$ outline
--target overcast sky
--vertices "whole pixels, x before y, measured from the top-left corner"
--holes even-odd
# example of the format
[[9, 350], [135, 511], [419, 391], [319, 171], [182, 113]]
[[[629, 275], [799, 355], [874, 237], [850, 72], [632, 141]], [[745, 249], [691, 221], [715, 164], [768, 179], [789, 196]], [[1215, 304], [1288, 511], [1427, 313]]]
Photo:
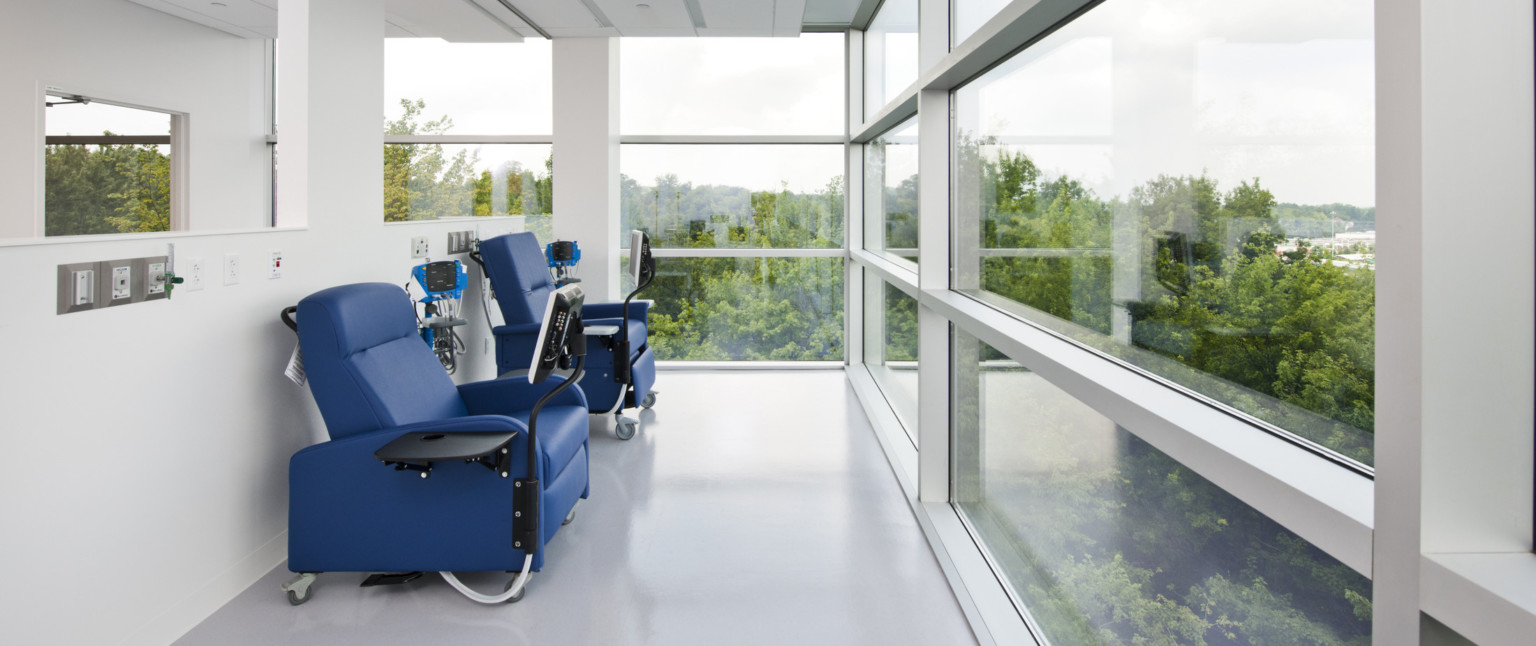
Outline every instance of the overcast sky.
[[[1098, 7], [957, 93], [959, 129], [1022, 146], [1048, 174], [1079, 177], [1108, 199], [1156, 175], [1209, 173], [1226, 189], [1257, 175], [1281, 202], [1374, 204], [1374, 71], [1371, 0], [1121, 0]], [[798, 39], [625, 39], [621, 41], [621, 131], [626, 134], [843, 134], [843, 39], [837, 34], [807, 34]], [[552, 134], [551, 45], [538, 38], [515, 44], [452, 44], [433, 39], [388, 39], [382, 120], [400, 117], [400, 98], [427, 100], [427, 119], [449, 114], [454, 123], [451, 134]], [[842, 169], [841, 158], [827, 147], [628, 146], [621, 159], [621, 171], [644, 184], [667, 172], [696, 184], [731, 184], [767, 191], [786, 181], [793, 190], [817, 190]], [[48, 134], [165, 133], [169, 120], [162, 115], [100, 105], [51, 107], [46, 118]], [[916, 75], [915, 40], [893, 20], [880, 77], [904, 88]], [[526, 167], [541, 168], [548, 146], [492, 146], [481, 150], [483, 169], [514, 160]], [[979, 0], [958, 7], [962, 31], [984, 22], [998, 2]]]
[[973, 137], [996, 137], [1004, 144], [1021, 147], [1049, 176], [1067, 175], [1083, 180], [1102, 197], [1120, 196], [1158, 174], [1211, 175], [1224, 191], [1257, 176], [1281, 203], [1374, 205], [1374, 60], [1371, 7], [1369, 0], [1183, 0], [1125, 0], [1100, 6], [957, 92], [958, 129]]

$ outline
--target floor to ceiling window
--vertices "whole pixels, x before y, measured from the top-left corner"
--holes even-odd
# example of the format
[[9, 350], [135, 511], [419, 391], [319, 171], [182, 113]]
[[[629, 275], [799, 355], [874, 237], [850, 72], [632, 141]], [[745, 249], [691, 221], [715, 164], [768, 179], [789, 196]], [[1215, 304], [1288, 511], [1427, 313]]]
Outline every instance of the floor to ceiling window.
[[[850, 124], [861, 193], [850, 197], [863, 231], [849, 245], [859, 283], [856, 327], [863, 331], [855, 384], [867, 406], [886, 407], [917, 450], [909, 463], [922, 502], [948, 499], [957, 545], [979, 545], [988, 573], [964, 586], [979, 591], [991, 580], [1030, 638], [1042, 643], [1370, 643], [1372, 617], [1370, 508], [1375, 419], [1375, 49], [1371, 0], [1315, 3], [1132, 0], [1037, 3], [955, 0], [946, 15], [886, 1], [850, 48], [850, 69], [863, 71]], [[940, 49], [916, 37], [918, 23], [945, 36]]]
[[840, 361], [844, 357], [843, 266], [845, 187], [843, 152], [841, 34], [807, 34], [795, 39], [625, 39], [621, 61], [621, 228], [646, 231], [657, 259], [657, 280], [644, 294], [653, 301], [649, 342], [661, 360]]
[[[1290, 3], [1170, 3], [1128, 0], [1093, 9], [954, 92], [957, 136], [957, 270], [955, 287], [1365, 465], [1372, 462], [1375, 251], [1374, 122], [1372, 12], [1369, 0], [1336, 3], [1304, 20], [1273, 21]], [[1164, 17], [1160, 30], [1145, 29], [1149, 15]]]

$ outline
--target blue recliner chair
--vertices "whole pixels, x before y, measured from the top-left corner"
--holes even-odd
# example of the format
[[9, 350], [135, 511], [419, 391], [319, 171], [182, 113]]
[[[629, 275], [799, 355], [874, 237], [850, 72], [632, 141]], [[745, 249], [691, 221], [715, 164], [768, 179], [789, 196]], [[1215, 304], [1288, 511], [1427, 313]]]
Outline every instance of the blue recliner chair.
[[[499, 236], [479, 242], [479, 255], [487, 276], [491, 281], [505, 324], [494, 328], [498, 374], [528, 369], [548, 294], [557, 287], [548, 270], [547, 262], [534, 234], [525, 232]], [[631, 439], [638, 427], [638, 421], [622, 416], [622, 410], [638, 406], [648, 408], [654, 404], [655, 359], [647, 341], [647, 320], [649, 301], [631, 301], [627, 321], [623, 321], [623, 302], [587, 303], [583, 308], [583, 318], [587, 327], [615, 326], [629, 337], [629, 356], [619, 361], [615, 354], [619, 345], [614, 337], [597, 337], [589, 347], [587, 376], [581, 383], [593, 413], [613, 413], [617, 416], [616, 433], [620, 439]], [[628, 365], [615, 365], [624, 360]]]
[[[574, 516], [574, 505], [589, 492], [587, 401], [579, 387], [569, 386], [546, 403], [537, 416], [534, 443], [529, 446], [529, 413], [538, 399], [564, 382], [558, 376], [535, 386], [526, 380], [492, 380], [456, 386], [420, 337], [410, 299], [397, 285], [370, 283], [334, 287], [313, 294], [298, 303], [296, 327], [311, 389], [331, 440], [299, 450], [290, 461], [289, 569], [300, 574], [282, 587], [294, 605], [308, 600], [315, 573], [340, 571], [408, 573], [438, 571], [466, 596], [485, 603], [520, 599], [530, 572], [540, 570], [544, 561], [543, 545]], [[383, 447], [414, 438], [438, 448], [456, 441], [504, 443], [479, 456], [440, 453], [433, 457], [398, 457], [387, 465]], [[476, 594], [453, 578], [452, 571], [517, 571], [523, 572], [497, 597]], [[529, 473], [529, 451], [535, 451], [534, 473]], [[536, 545], [523, 545], [536, 535]]]

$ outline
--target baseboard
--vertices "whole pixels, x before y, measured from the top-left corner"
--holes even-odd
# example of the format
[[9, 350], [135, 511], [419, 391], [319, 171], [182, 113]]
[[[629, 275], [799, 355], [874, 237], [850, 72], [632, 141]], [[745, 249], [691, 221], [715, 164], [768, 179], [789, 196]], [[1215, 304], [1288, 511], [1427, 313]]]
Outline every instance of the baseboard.
[[247, 556], [216, 576], [205, 585], [175, 602], [170, 609], [149, 621], [119, 643], [131, 645], [139, 644], [161, 646], [172, 643], [184, 635], [285, 560], [287, 556], [287, 531], [284, 530]]

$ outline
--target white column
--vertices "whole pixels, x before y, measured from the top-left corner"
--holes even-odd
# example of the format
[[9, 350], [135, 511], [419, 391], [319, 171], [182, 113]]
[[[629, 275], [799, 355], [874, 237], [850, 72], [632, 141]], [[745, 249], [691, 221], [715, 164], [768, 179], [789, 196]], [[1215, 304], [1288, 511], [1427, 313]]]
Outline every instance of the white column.
[[383, 163], [382, 125], [384, 9], [382, 0], [285, 0], [279, 14], [280, 68], [277, 187], [277, 225], [356, 233], [358, 227], [382, 227]]
[[1420, 609], [1478, 643], [1522, 643], [1530, 637], [1526, 625], [1488, 618], [1486, 599], [1447, 598], [1446, 588], [1425, 579], [1425, 560], [1473, 553], [1479, 560], [1509, 555], [1524, 563], [1532, 547], [1533, 460], [1532, 363], [1536, 304], [1532, 239], [1536, 238], [1533, 147], [1532, 5], [1522, 0], [1494, 0], [1472, 4], [1450, 0], [1407, 0], [1376, 3], [1378, 211], [1376, 489], [1374, 557], [1374, 642], [1412, 646], [1436, 639], [1420, 632]]
[[[850, 143], [845, 148], [845, 249], [859, 248], [864, 237], [865, 223], [863, 207], [864, 184], [863, 145]], [[850, 366], [863, 362], [865, 345], [863, 340], [865, 289], [864, 272], [857, 263], [845, 261], [845, 364]], [[845, 66], [847, 82], [845, 89], [845, 137], [851, 137], [851, 133], [862, 124], [863, 42], [864, 31], [848, 30], [845, 43]]]
[[[949, 290], [950, 244], [950, 93], [944, 90], [923, 90], [918, 95], [919, 144], [919, 287], [924, 290]], [[948, 501], [950, 494], [950, 336], [948, 319], [920, 304], [919, 309], [919, 499], [931, 502]], [[949, 35], [949, 3], [936, 0], [923, 0], [919, 7], [919, 44], [920, 76], [947, 54]]]
[[620, 244], [619, 135], [619, 40], [615, 38], [563, 38], [553, 40], [554, 165], [553, 208], [553, 234], [557, 239], [577, 241], [583, 254], [578, 274], [590, 302], [617, 300]]

